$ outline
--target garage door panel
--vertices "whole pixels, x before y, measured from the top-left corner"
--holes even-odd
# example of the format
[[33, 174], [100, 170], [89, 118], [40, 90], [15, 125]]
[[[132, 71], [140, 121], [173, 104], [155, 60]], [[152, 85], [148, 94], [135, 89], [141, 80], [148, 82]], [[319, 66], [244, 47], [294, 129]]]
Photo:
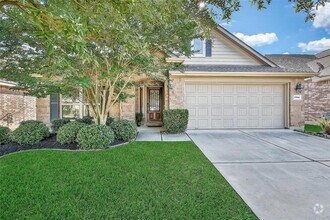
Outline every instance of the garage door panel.
[[197, 108], [198, 116], [206, 116], [207, 117], [209, 115], [208, 110], [208, 108]]
[[209, 126], [208, 119], [198, 119], [198, 128], [204, 129], [211, 128]]
[[284, 89], [283, 85], [228, 85], [206, 84], [186, 84], [185, 89], [185, 104], [189, 111], [189, 123], [188, 128], [193, 129], [200, 129], [233, 128], [284, 128]]
[[210, 96], [211, 100], [211, 104], [214, 105], [218, 105], [222, 104], [222, 96], [216, 95], [211, 96], [213, 95]]
[[211, 115], [214, 116], [222, 116], [222, 108], [216, 107], [215, 108], [211, 108]]
[[199, 96], [198, 99], [198, 103], [196, 104], [201, 105], [207, 105], [208, 103], [208, 96]]

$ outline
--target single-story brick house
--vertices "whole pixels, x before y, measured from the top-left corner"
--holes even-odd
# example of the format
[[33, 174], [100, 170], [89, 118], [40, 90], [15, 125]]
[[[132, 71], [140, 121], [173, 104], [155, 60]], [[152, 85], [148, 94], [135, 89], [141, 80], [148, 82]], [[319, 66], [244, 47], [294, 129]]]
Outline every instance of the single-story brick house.
[[[304, 85], [305, 78], [313, 77], [315, 73], [310, 69], [306, 71], [301, 69], [281, 67], [269, 58], [260, 54], [223, 28], [220, 27], [212, 32], [211, 39], [203, 40], [197, 39], [192, 42], [192, 46], [196, 52], [193, 57], [172, 57], [167, 59], [168, 62], [181, 62], [186, 66], [184, 71], [169, 71], [169, 77], [159, 81], [144, 78], [138, 79], [142, 86], [131, 89], [131, 93], [136, 96], [114, 106], [111, 117], [134, 119], [136, 112], [142, 112], [144, 116], [144, 123], [151, 126], [162, 125], [162, 109], [187, 108], [189, 112], [189, 129], [252, 128], [285, 128], [302, 126], [305, 120], [304, 111], [304, 94], [301, 90], [301, 85]], [[49, 124], [51, 119], [66, 117], [70, 118], [83, 116], [89, 113], [85, 104], [71, 98], [56, 94], [40, 99], [24, 97], [20, 99], [31, 99], [28, 103], [36, 107], [29, 112], [35, 118]], [[15, 109], [0, 107], [0, 117]], [[3, 102], [16, 102], [15, 97], [0, 99], [1, 106], [3, 106]]]

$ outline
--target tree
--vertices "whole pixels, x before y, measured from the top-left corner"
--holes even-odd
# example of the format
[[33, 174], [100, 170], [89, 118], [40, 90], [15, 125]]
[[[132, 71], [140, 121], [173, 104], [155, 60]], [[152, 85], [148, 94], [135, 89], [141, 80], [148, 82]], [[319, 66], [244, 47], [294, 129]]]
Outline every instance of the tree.
[[[214, 10], [202, 6], [200, 0], [72, 0], [68, 1], [62, 0], [45, 1], [33, 0], [0, 0], [0, 7], [3, 14], [1, 25], [2, 30], [0, 35], [1, 45], [0, 77], [18, 82], [18, 88], [24, 90], [30, 95], [43, 96], [53, 93], [71, 94], [82, 88], [83, 95], [97, 123], [104, 125], [113, 105], [129, 96], [125, 91], [133, 85], [137, 76], [143, 73], [153, 78], [173, 67], [165, 62], [165, 58], [175, 53], [188, 56], [192, 54], [190, 42], [195, 38], [204, 38], [208, 36], [210, 30], [215, 25], [213, 18], [220, 15], [222, 19], [229, 19], [233, 13], [241, 8], [239, 0], [229, 0], [225, 1], [209, 0], [204, 2], [213, 5], [221, 10]], [[304, 11], [309, 19], [313, 18], [313, 7], [321, 5], [326, 1], [298, 0], [288, 0], [295, 3], [297, 12]], [[256, 5], [258, 9], [264, 8], [272, 1], [268, 0], [251, 0], [252, 4]]]

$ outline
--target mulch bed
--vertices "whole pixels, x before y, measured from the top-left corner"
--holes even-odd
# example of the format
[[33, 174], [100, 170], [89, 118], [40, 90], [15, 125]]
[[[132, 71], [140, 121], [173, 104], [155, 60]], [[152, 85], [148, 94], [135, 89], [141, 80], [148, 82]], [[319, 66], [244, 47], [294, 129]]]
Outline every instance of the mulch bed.
[[[63, 145], [56, 141], [56, 136], [55, 134], [51, 134], [51, 136], [37, 144], [31, 145], [20, 145], [16, 143], [11, 142], [7, 144], [3, 145], [0, 145], [0, 156], [6, 155], [7, 154], [16, 152], [21, 151], [35, 149], [56, 149], [77, 150], [81, 150], [77, 143], [67, 144]], [[110, 145], [112, 146], [124, 143], [123, 141], [116, 140]]]

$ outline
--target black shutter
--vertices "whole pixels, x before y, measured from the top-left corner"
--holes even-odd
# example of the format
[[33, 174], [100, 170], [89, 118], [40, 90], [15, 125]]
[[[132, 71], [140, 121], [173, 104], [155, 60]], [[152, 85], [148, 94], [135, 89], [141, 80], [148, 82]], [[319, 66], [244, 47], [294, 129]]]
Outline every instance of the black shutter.
[[207, 57], [211, 57], [212, 55], [212, 40], [211, 39], [207, 39], [206, 42], [206, 54], [205, 52], [206, 56]]
[[59, 118], [59, 94], [51, 94], [50, 97], [50, 120], [57, 119]]

